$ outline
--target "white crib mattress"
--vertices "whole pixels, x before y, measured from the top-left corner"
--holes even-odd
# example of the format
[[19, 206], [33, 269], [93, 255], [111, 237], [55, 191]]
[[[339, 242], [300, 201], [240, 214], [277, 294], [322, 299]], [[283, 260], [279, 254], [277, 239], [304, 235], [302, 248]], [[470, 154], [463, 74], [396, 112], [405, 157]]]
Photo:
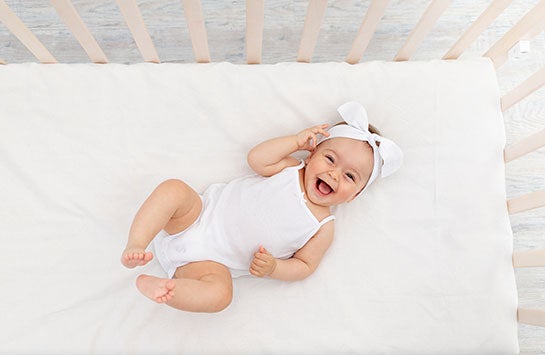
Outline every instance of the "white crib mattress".
[[[50, 65], [26, 64], [0, 66], [0, 203], [2, 253], [0, 347], [4, 353], [232, 354], [457, 353], [517, 353], [517, 296], [512, 261], [512, 234], [506, 208], [503, 154], [505, 138], [495, 71], [488, 59], [394, 63], [374, 62], [351, 65], [344, 63], [253, 65], [228, 64]], [[251, 172], [245, 161], [249, 148], [265, 139], [297, 132], [306, 126], [340, 120], [335, 108], [352, 99], [366, 105], [372, 123], [402, 147], [406, 159], [400, 172], [373, 185], [361, 199], [336, 209], [336, 238], [315, 274], [302, 281], [291, 283], [245, 276], [234, 281], [234, 302], [219, 314], [191, 314], [153, 303], [136, 291], [134, 281], [139, 272], [165, 276], [156, 259], [141, 269], [124, 269], [119, 261], [135, 211], [155, 186], [167, 178], [182, 178], [200, 192], [210, 183], [228, 180]]]

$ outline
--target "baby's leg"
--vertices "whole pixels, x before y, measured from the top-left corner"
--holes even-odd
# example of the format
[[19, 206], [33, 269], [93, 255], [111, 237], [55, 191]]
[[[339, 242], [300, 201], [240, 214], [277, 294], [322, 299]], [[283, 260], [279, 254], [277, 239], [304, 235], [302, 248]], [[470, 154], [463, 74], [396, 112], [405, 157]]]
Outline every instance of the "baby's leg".
[[192, 224], [198, 217], [202, 208], [202, 202], [199, 195], [190, 187], [180, 180], [167, 180], [160, 184], [145, 201], [137, 213], [132, 223], [129, 233], [127, 245], [121, 256], [121, 260], [122, 264], [129, 268], [134, 268], [135, 266], [144, 265], [153, 258], [152, 253], [144, 251], [159, 231], [163, 229], [170, 234], [174, 234], [183, 231]]
[[203, 261], [201, 262], [194, 262], [178, 268], [173, 279], [164, 279], [146, 275], [140, 275], [137, 280], [137, 287], [147, 297], [159, 303], [165, 303], [172, 307], [182, 310], [196, 312], [218, 312], [224, 309], [231, 303], [233, 290], [231, 276], [228, 270], [224, 265], [210, 261]]

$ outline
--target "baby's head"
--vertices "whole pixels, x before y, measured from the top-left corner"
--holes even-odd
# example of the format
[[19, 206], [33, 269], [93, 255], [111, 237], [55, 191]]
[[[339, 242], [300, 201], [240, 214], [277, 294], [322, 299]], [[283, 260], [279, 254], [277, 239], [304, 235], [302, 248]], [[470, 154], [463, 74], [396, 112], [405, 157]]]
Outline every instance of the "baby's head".
[[393, 142], [380, 136], [378, 131], [372, 126], [368, 124], [366, 110], [358, 102], [349, 102], [339, 107], [338, 111], [346, 122], [334, 126], [329, 129], [330, 136], [319, 140], [317, 147], [306, 160], [305, 179], [305, 189], [310, 200], [317, 205], [332, 206], [351, 201], [360, 194], [375, 180], [380, 176], [388, 176], [397, 170], [401, 165], [403, 155], [399, 147]]
[[307, 159], [305, 171], [305, 189], [309, 198], [312, 202], [320, 205], [331, 206], [351, 201], [361, 192], [366, 185], [372, 173], [374, 160], [372, 147], [366, 142], [349, 138], [338, 137], [320, 143]]

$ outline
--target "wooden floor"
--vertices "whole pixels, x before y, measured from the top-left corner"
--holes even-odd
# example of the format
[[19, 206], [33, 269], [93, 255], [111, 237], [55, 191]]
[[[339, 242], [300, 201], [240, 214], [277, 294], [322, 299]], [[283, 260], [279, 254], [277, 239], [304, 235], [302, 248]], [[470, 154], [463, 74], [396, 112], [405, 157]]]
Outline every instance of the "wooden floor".
[[[177, 0], [138, 0], [138, 4], [162, 62], [193, 62], [194, 58], [181, 2]], [[74, 5], [110, 61], [120, 63], [135, 63], [143, 61], [114, 1], [96, 0], [73, 0]], [[203, 0], [203, 12], [206, 22], [211, 57], [214, 62], [224, 61], [245, 64], [245, 1]], [[263, 63], [295, 61], [308, 1], [268, 0], [265, 4], [265, 21], [263, 51]], [[88, 58], [47, 0], [5, 1], [60, 62], [89, 62]], [[313, 58], [315, 62], [344, 61], [370, 1], [330, 0]], [[391, 60], [428, 5], [430, 0], [392, 0], [362, 61]], [[490, 4], [491, 0], [454, 0], [411, 60], [429, 60], [441, 58], [466, 27]], [[508, 145], [545, 127], [545, 87], [504, 113]], [[498, 70], [498, 78], [502, 94], [511, 89], [545, 64], [545, 33], [530, 40], [531, 53], [520, 53], [517, 46], [511, 51], [510, 60]], [[509, 197], [545, 188], [545, 148], [506, 165], [506, 189]], [[545, 209], [542, 208], [510, 217], [515, 237], [514, 246], [517, 250], [538, 247], [545, 248]], [[467, 58], [481, 55], [530, 9], [538, 0], [516, 1], [488, 28], [462, 57]], [[545, 268], [516, 270], [520, 306], [545, 308]], [[0, 23], [0, 58], [9, 63], [32, 62], [37, 59]], [[545, 328], [521, 325], [519, 329], [521, 354], [545, 354]]]

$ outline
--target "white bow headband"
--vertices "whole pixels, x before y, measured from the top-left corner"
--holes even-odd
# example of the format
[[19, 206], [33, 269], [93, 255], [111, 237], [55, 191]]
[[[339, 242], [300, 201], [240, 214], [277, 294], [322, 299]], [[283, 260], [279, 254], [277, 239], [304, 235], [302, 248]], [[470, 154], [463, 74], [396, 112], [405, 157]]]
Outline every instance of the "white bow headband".
[[338, 137], [342, 137], [365, 141], [369, 143], [373, 150], [374, 158], [374, 164], [372, 173], [366, 185], [360, 194], [379, 176], [384, 177], [391, 175], [401, 167], [403, 159], [403, 154], [400, 148], [394, 142], [379, 135], [369, 132], [368, 128], [369, 124], [366, 110], [359, 102], [351, 101], [340, 106], [337, 110], [347, 124], [334, 126], [328, 129], [329, 136], [320, 138], [318, 144], [330, 139]]

